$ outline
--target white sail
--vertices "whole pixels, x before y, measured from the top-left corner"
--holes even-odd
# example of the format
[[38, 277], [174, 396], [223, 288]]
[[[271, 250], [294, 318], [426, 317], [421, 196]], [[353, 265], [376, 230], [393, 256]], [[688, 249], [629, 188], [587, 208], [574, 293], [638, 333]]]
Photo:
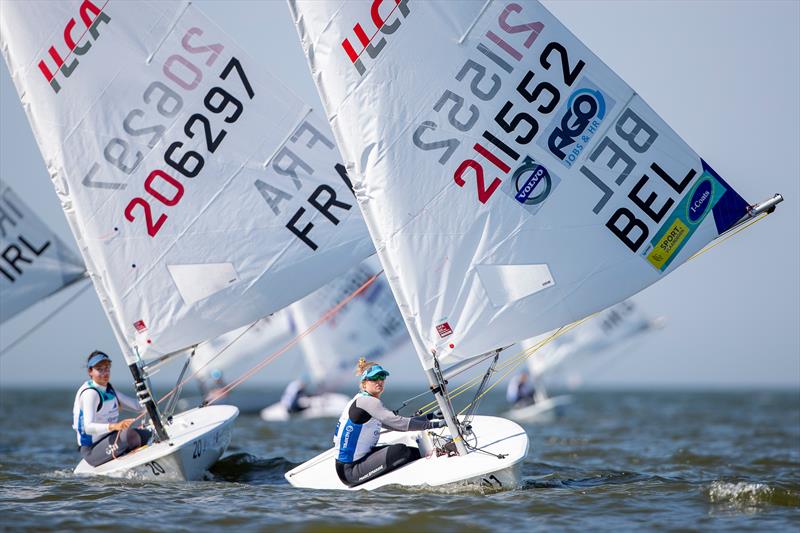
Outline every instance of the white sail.
[[58, 1], [0, 3], [0, 42], [4, 56], [91, 277], [129, 363], [136, 358], [127, 347], [135, 344], [145, 356], [169, 353], [222, 334], [280, 309], [350, 268], [374, 251], [345, 180], [330, 130], [295, 95], [268, 74], [198, 10], [184, 2]]
[[206, 341], [198, 345], [191, 360], [190, 368], [201, 382], [210, 382], [220, 375], [224, 376], [228, 382], [238, 375], [229, 375], [229, 371], [238, 363], [252, 362], [250, 366], [276, 352], [292, 339], [295, 334], [289, 315], [286, 311], [280, 311], [249, 326], [244, 326], [219, 337]]
[[[368, 360], [384, 357], [410, 340], [407, 330], [388, 285], [383, 276], [379, 276], [363, 291], [307, 335], [302, 336], [299, 344], [305, 357], [311, 382], [321, 389], [336, 389], [353, 370], [358, 360], [362, 356]], [[336, 306], [371, 278], [380, 272], [380, 265], [377, 259], [369, 259], [288, 308], [300, 334], [324, 317]]]
[[0, 324], [34, 304], [85, 277], [85, 269], [81, 260], [16, 194], [8, 184], [0, 180], [0, 255]]
[[748, 204], [624, 82], [536, 1], [448, 2], [288, 0], [296, 25], [370, 232], [424, 368], [433, 367], [432, 349], [441, 361], [463, 359], [572, 322], [621, 301], [662, 278], [745, 215]]
[[[572, 367], [596, 358], [606, 351], [622, 346], [628, 341], [659, 326], [660, 322], [649, 317], [631, 300], [626, 300], [600, 312], [574, 328], [553, 338], [528, 357], [528, 370], [538, 380], [562, 367]], [[520, 346], [525, 350], [538, 345], [556, 332], [549, 332], [538, 337], [521, 342]]]

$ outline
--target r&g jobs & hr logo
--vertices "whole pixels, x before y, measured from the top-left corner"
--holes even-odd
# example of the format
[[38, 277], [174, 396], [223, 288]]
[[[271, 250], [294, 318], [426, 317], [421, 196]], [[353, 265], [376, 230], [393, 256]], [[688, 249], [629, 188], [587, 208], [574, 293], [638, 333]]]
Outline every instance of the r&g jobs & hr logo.
[[579, 82], [579, 88], [572, 93], [539, 140], [537, 144], [561, 161], [564, 166], [571, 168], [581, 154], [586, 148], [599, 129], [601, 124], [615, 104], [614, 100], [601, 90], [596, 84], [585, 77]]

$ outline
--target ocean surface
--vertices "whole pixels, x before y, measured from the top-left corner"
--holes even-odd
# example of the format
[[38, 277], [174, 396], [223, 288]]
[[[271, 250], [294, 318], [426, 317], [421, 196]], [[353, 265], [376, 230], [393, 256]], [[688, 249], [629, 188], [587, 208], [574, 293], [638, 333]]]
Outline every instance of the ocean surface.
[[[0, 389], [0, 530], [215, 531], [228, 528], [240, 531], [335, 531], [339, 530], [488, 531], [563, 529], [799, 530], [800, 524], [800, 392], [611, 392], [576, 392], [559, 418], [548, 423], [525, 425], [532, 444], [523, 468], [524, 484], [517, 490], [485, 494], [477, 491], [444, 493], [394, 488], [375, 492], [314, 491], [294, 489], [283, 478], [284, 472], [329, 447], [335, 421], [327, 420], [265, 424], [256, 416], [242, 415], [236, 422], [232, 445], [205, 482], [154, 482], [77, 477], [71, 473], [79, 459], [71, 426], [72, 389]], [[506, 408], [501, 392], [495, 390], [481, 404], [480, 414], [499, 414]], [[387, 381], [386, 405], [395, 406], [418, 391], [393, 389]], [[249, 391], [248, 396], [264, 397], [264, 406], [277, 399], [280, 390]]]

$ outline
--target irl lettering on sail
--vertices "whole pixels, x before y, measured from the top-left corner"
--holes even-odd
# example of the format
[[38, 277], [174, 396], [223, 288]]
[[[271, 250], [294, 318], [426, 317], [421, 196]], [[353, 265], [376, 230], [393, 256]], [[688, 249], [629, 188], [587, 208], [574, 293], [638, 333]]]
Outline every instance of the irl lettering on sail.
[[[0, 280], [5, 279], [12, 283], [19, 279], [25, 272], [25, 264], [31, 264], [50, 247], [51, 241], [47, 240], [39, 244], [32, 237], [28, 240], [22, 232], [15, 230], [16, 226], [23, 222], [24, 216], [22, 209], [14, 203], [12, 199], [6, 194], [8, 189], [0, 197], [0, 242], [8, 243], [0, 253]], [[16, 240], [11, 234], [17, 233]]]
[[[39, 61], [38, 66], [41, 72], [55, 93], [59, 92], [61, 88], [56, 76], [59, 71], [68, 79], [79, 65], [79, 56], [83, 56], [89, 52], [93, 44], [99, 37], [99, 23], [109, 24], [111, 17], [89, 0], [84, 0], [78, 11], [78, 16], [83, 26], [79, 27], [75, 16], [67, 21], [63, 31], [64, 45], [67, 51], [62, 55], [55, 43], [48, 48], [49, 55], [56, 68], [52, 71], [46, 58]], [[91, 38], [84, 41], [81, 45], [76, 44], [88, 33]]]

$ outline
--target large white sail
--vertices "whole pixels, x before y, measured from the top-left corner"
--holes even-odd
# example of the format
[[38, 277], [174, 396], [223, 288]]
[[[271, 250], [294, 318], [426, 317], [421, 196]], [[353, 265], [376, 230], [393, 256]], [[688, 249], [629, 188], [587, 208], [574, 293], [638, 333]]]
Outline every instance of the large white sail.
[[[184, 2], [62, 0], [0, 3], [0, 45], [71, 227], [103, 305], [122, 346], [136, 345], [144, 355], [169, 353], [232, 330], [288, 305], [364, 259], [374, 250], [346, 183], [330, 130], [295, 95], [268, 74], [198, 10]], [[129, 363], [135, 357], [124, 350]]]
[[295, 23], [368, 226], [424, 368], [433, 367], [432, 349], [438, 352], [439, 361], [465, 359], [571, 322], [621, 301], [662, 278], [745, 215], [748, 204], [624, 82], [536, 1], [410, 2], [404, 0], [338, 1], [289, 0]]
[[[301, 339], [299, 344], [305, 357], [311, 382], [323, 389], [333, 389], [342, 383], [344, 377], [352, 373], [358, 360], [362, 356], [368, 360], [384, 357], [410, 340], [402, 318], [390, 289], [383, 276], [379, 276], [363, 291]], [[380, 272], [380, 265], [377, 259], [370, 259], [301, 300], [291, 305], [288, 310], [300, 334], [324, 317], [341, 302], [371, 278]]]
[[0, 255], [0, 323], [4, 322], [34, 304], [85, 277], [85, 269], [81, 260], [19, 197], [8, 184], [0, 180]]
[[660, 326], [661, 321], [649, 318], [632, 300], [626, 300], [600, 312], [574, 328], [547, 341], [555, 332], [549, 332], [535, 338], [522, 341], [519, 345], [525, 350], [546, 342], [528, 358], [528, 369], [535, 378], [540, 379], [544, 376], [557, 371], [562, 367], [572, 367], [583, 364], [600, 356], [603, 352], [623, 346], [626, 342]]

